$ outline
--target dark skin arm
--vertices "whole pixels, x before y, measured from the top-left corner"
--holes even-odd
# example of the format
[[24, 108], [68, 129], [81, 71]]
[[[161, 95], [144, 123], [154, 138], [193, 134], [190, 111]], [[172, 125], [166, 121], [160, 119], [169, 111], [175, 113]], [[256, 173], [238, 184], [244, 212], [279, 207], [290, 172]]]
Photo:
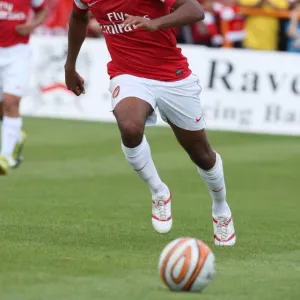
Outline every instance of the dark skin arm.
[[133, 25], [137, 28], [142, 28], [152, 32], [156, 31], [160, 29], [180, 27], [186, 25], [195, 23], [204, 19], [204, 12], [202, 7], [197, 0], [176, 0], [173, 6], [174, 11], [169, 14], [159, 18], [151, 20], [143, 18], [143, 17], [127, 15], [125, 20], [123, 26]]
[[67, 88], [73, 92], [74, 94], [78, 96], [85, 93], [84, 85], [84, 81], [82, 77], [76, 72], [76, 62], [82, 45], [86, 37], [88, 27], [89, 19], [89, 13], [79, 13], [73, 10], [71, 14], [69, 23], [68, 42], [68, 51], [67, 58], [65, 66], [65, 79]]

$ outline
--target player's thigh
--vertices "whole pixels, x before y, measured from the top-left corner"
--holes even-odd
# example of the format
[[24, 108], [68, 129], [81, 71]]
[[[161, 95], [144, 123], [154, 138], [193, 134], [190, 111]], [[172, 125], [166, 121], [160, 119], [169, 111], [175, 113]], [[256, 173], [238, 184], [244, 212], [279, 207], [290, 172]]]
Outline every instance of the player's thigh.
[[205, 124], [200, 99], [201, 88], [197, 76], [191, 75], [190, 77], [180, 82], [175, 83], [174, 88], [170, 87], [159, 100], [158, 106], [163, 119], [169, 123], [178, 141], [187, 152], [193, 161], [200, 167], [204, 169], [209, 169], [214, 165], [215, 155], [209, 144], [205, 130]]
[[116, 106], [113, 111], [115, 117], [120, 127], [122, 127], [124, 124], [131, 123], [144, 127], [145, 124], [148, 117], [148, 116], [152, 114], [153, 110], [152, 106], [147, 102], [140, 98], [129, 96], [131, 97], [126, 97], [121, 100]]
[[198, 77], [194, 75], [190, 75], [189, 77], [183, 80], [177, 82], [171, 83], [166, 83], [160, 87], [160, 96], [157, 101], [159, 110], [162, 118], [165, 122], [173, 124], [179, 128], [184, 129], [190, 131], [198, 131], [205, 128], [205, 124], [203, 116], [203, 112], [200, 99], [201, 88], [198, 81]]
[[123, 75], [115, 78], [111, 81], [110, 88], [112, 95], [112, 108], [122, 135], [122, 139], [125, 145], [130, 143], [130, 146], [137, 145], [141, 142], [143, 136], [145, 124], [148, 123], [156, 123], [156, 116], [154, 110], [156, 105], [155, 98], [147, 87], [138, 79], [132, 76]]

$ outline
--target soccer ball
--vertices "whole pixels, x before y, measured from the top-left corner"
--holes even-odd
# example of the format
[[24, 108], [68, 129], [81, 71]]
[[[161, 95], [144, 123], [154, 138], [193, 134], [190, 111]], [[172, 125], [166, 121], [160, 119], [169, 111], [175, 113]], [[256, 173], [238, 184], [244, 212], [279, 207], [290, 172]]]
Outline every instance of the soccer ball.
[[200, 292], [210, 283], [214, 276], [215, 270], [215, 259], [214, 255], [208, 246], [201, 241], [194, 238], [188, 238], [180, 238], [173, 241], [164, 248], [160, 256], [159, 263], [159, 271], [162, 281], [173, 291], [181, 291]]

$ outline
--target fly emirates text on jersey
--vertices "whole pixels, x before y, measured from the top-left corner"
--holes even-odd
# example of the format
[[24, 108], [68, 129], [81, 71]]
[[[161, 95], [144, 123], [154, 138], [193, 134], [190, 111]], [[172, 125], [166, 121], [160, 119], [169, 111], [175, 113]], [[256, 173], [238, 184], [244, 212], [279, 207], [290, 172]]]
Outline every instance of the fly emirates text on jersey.
[[15, 20], [19, 21], [26, 20], [26, 14], [22, 12], [14, 12], [14, 5], [10, 3], [4, 1], [0, 1], [0, 20], [4, 20], [15, 21]]
[[[108, 20], [112, 23], [111, 24], [103, 25], [105, 24], [100, 24], [102, 32], [106, 34], [121, 34], [123, 33], [132, 31], [136, 29], [137, 28], [135, 25], [129, 26], [128, 25], [124, 27], [122, 25], [126, 18], [125, 16], [126, 14], [121, 12], [115, 13], [117, 12], [107, 13]], [[144, 18], [149, 19], [148, 15], [145, 15]]]

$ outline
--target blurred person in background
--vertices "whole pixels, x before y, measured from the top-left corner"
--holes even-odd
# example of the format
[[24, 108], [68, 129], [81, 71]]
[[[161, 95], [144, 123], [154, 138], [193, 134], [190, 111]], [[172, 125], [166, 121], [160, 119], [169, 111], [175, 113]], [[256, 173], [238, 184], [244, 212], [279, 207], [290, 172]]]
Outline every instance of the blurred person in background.
[[[69, 19], [70, 15], [73, 5], [73, 0], [47, 0], [47, 8], [48, 14], [46, 19], [42, 26], [38, 27], [33, 34], [40, 35], [66, 36], [68, 32]], [[97, 38], [101, 36], [101, 29], [98, 23], [93, 16], [91, 16], [88, 28], [87, 36], [90, 37]]]
[[218, 27], [216, 18], [213, 13], [206, 11], [205, 14], [205, 19], [203, 22], [199, 22], [195, 24], [191, 25], [191, 30], [193, 38], [194, 43], [200, 45], [202, 45], [210, 47], [221, 47], [223, 43], [223, 38]]
[[295, 52], [300, 53], [300, 0], [295, 0], [291, 2], [291, 10], [290, 19], [288, 23], [287, 21], [287, 34], [289, 38], [288, 42], [287, 43], [287, 51], [290, 52]]
[[62, 35], [67, 35], [68, 26], [68, 22], [70, 14], [73, 4], [73, 0], [47, 0], [47, 5], [46, 7], [48, 12], [47, 17], [43, 25], [37, 28], [34, 32], [34, 34], [43, 35], [55, 35], [53, 36]]
[[221, 0], [212, 2], [212, 7], [214, 12], [219, 19], [219, 24], [221, 27], [221, 21], [226, 21], [228, 25], [228, 31], [226, 35], [226, 40], [232, 44], [236, 48], [242, 48], [243, 42], [246, 36], [244, 17], [243, 15], [239, 13], [239, 7], [236, 0]]
[[213, 1], [209, 0], [205, 0], [201, 2], [203, 7], [205, 15], [205, 19], [202, 21], [191, 25], [192, 34], [193, 38], [195, 44], [203, 45], [211, 47], [221, 47], [223, 43], [223, 38], [221, 34], [220, 35], [220, 30], [218, 25], [217, 18], [213, 9]]
[[185, 43], [201, 45], [211, 47], [221, 47], [223, 43], [223, 39], [218, 26], [216, 17], [212, 7], [212, 0], [199, 0], [204, 10], [205, 16], [205, 20], [189, 25], [191, 26], [186, 26], [178, 28], [174, 28], [176, 35], [178, 43]]
[[221, 33], [221, 21], [227, 21], [228, 26], [228, 30], [226, 38], [235, 48], [242, 48], [242, 43], [246, 36], [245, 27], [244, 17], [238, 11], [238, 6], [236, 0], [224, 0], [216, 1], [206, 0], [201, 3], [205, 11], [205, 18], [203, 22], [199, 22], [195, 24], [191, 25], [192, 34], [194, 43], [211, 47], [220, 47], [224, 44], [224, 39]]
[[[22, 118], [19, 111], [20, 100], [26, 93], [29, 85], [30, 67], [30, 58], [29, 37], [33, 30], [43, 23], [46, 17], [45, 0], [7, 0], [5, 1], [0, 1], [0, 93], [0, 115], [2, 119], [0, 159], [0, 175], [6, 174], [9, 169], [17, 167], [22, 161], [21, 153], [26, 139], [26, 135], [22, 130]], [[34, 12], [34, 17], [30, 19], [30, 11], [32, 8]]]
[[[279, 25], [279, 19], [275, 17], [263, 16], [248, 16], [246, 19], [246, 31], [247, 35], [244, 41], [244, 47], [255, 50], [276, 50], [278, 45]], [[288, 4], [287, 0], [239, 0], [239, 4], [243, 7], [252, 8], [260, 8], [266, 10], [279, 10], [288, 9]]]

